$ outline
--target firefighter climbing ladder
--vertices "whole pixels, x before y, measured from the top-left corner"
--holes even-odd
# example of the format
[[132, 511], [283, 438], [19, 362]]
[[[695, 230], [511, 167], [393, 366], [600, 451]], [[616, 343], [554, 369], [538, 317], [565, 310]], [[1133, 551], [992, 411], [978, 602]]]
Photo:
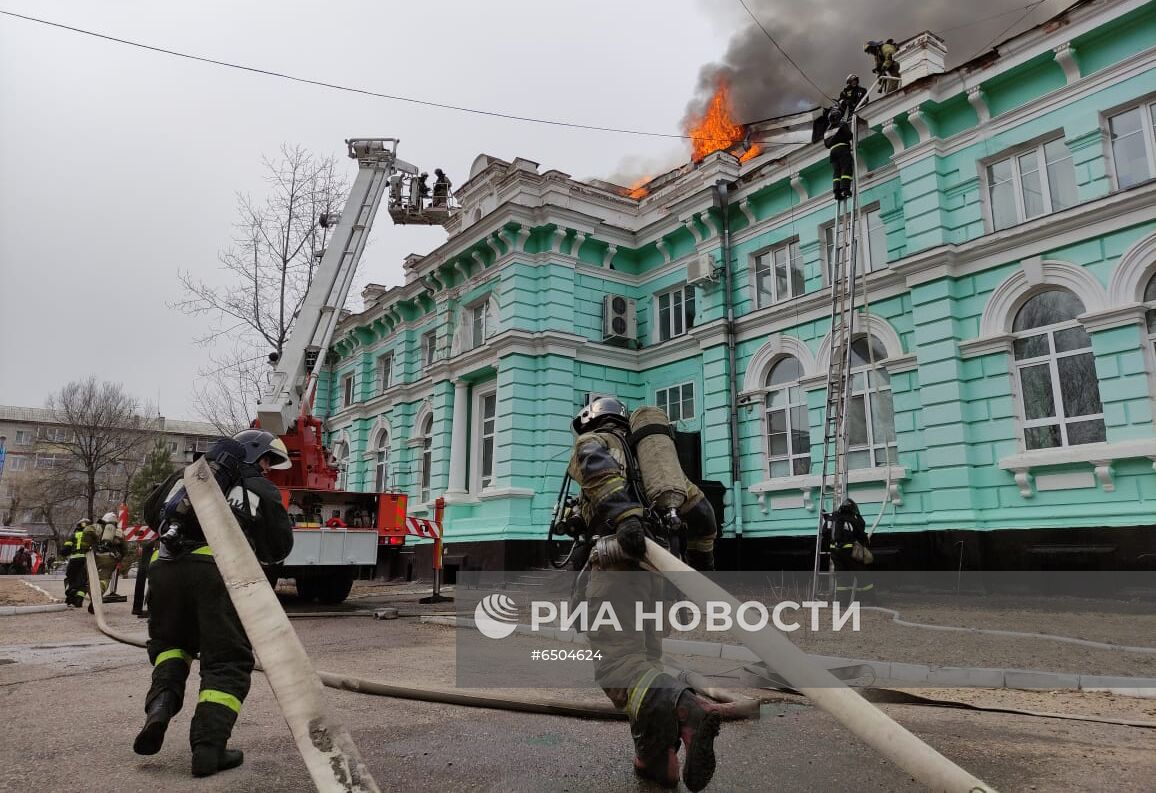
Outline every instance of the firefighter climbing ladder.
[[851, 392], [852, 344], [855, 338], [855, 300], [858, 272], [857, 261], [860, 220], [857, 143], [858, 139], [858, 112], [878, 83], [878, 78], [851, 114], [852, 191], [850, 197], [837, 201], [831, 253], [829, 258], [831, 295], [831, 340], [824, 415], [823, 460], [818, 503], [818, 526], [816, 532], [811, 595], [812, 601], [825, 594], [835, 595], [834, 563], [828, 548], [824, 548], [824, 515], [835, 511], [847, 496], [847, 415]]

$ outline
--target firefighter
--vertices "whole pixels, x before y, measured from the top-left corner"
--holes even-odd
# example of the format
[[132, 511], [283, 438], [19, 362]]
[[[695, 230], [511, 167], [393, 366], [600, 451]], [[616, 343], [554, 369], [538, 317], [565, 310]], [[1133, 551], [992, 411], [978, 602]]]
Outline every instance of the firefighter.
[[846, 604], [855, 599], [865, 602], [872, 602], [875, 595], [873, 581], [867, 573], [874, 561], [874, 556], [869, 549], [870, 540], [866, 531], [866, 523], [856, 503], [847, 497], [833, 513], [823, 513], [823, 538], [827, 546], [834, 569], [847, 573], [836, 577], [836, 596], [841, 603]]
[[850, 74], [846, 79], [845, 85], [838, 96], [838, 104], [842, 117], [850, 119], [855, 111], [859, 108], [860, 104], [868, 91], [860, 86], [858, 75]]
[[99, 534], [88, 517], [77, 522], [72, 535], [63, 543], [63, 549], [67, 559], [65, 574], [65, 602], [69, 607], [82, 607], [87, 593], [87, 573], [85, 567], [85, 556], [87, 551], [99, 541]]
[[[201, 687], [190, 729], [193, 776], [202, 777], [239, 766], [244, 760], [242, 751], [225, 748], [249, 686], [254, 660], [252, 649], [183, 487], [178, 471], [151, 493], [143, 508], [148, 525], [157, 527], [161, 540], [148, 569], [149, 603], [148, 656], [154, 666], [151, 685], [145, 700], [146, 720], [133, 745], [136, 754], [153, 755], [160, 750], [169, 721], [181, 709], [190, 664], [199, 654]], [[252, 428], [217, 442], [206, 454], [216, 478], [260, 561], [273, 564], [284, 559], [292, 548], [292, 528], [277, 488], [263, 476], [270, 468], [287, 469], [291, 463], [284, 443], [271, 433]]]
[[[645, 491], [632, 446], [642, 431], [631, 433], [631, 418], [625, 405], [614, 397], [600, 397], [582, 410], [571, 424], [577, 436], [568, 471], [581, 488], [578, 510], [593, 535], [614, 535], [622, 553], [617, 561], [600, 559], [597, 550], [591, 555], [589, 580], [586, 592], [593, 614], [606, 602], [631, 625], [637, 602], [655, 603], [663, 598], [663, 581], [653, 574], [641, 572], [637, 562], [645, 555], [646, 518], [653, 538], [665, 544], [673, 538], [662, 536], [644, 510]], [[709, 783], [715, 767], [713, 743], [720, 727], [717, 707], [662, 670], [661, 638], [655, 630], [632, 630], [628, 627], [624, 631], [596, 630], [588, 634], [591, 645], [602, 657], [595, 661], [595, 678], [615, 706], [627, 712], [635, 747], [634, 767], [638, 775], [669, 787], [678, 786], [680, 742], [686, 747], [682, 778], [689, 790], [700, 791]], [[686, 560], [698, 570], [714, 569], [714, 541], [717, 530], [714, 512], [700, 490], [686, 479], [675, 455], [663, 471], [687, 496], [678, 510], [687, 534]]]
[[[119, 526], [119, 521], [116, 513], [109, 511], [97, 522], [99, 538], [95, 545], [94, 554], [102, 592], [108, 602], [123, 602], [126, 598], [122, 596], [115, 596], [109, 590], [110, 581], [114, 572], [125, 555], [126, 547], [123, 531]], [[92, 611], [91, 604], [88, 610]]]
[[868, 42], [864, 51], [873, 56], [875, 64], [872, 72], [880, 78], [879, 84], [880, 93], [886, 93], [898, 87], [899, 75], [899, 63], [894, 59], [898, 48], [893, 39], [889, 38], [883, 42], [873, 40]]
[[432, 203], [432, 207], [447, 207], [449, 192], [451, 184], [442, 169], [436, 167], [435, 172], [435, 181], [433, 186]]
[[829, 150], [829, 157], [833, 172], [833, 193], [836, 200], [841, 201], [849, 198], [852, 192], [853, 172], [854, 163], [851, 150], [852, 136], [851, 129], [838, 107], [832, 107], [828, 114], [828, 128], [824, 135], [824, 144]]

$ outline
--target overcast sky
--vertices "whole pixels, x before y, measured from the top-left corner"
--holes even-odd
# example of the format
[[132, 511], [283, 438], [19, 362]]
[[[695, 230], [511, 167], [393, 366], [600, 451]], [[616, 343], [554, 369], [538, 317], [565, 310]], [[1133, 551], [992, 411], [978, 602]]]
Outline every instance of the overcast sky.
[[[189, 397], [198, 370], [208, 362], [209, 351], [192, 343], [204, 323], [167, 307], [181, 297], [177, 271], [219, 281], [218, 251], [230, 242], [237, 190], [262, 196], [262, 159], [286, 143], [343, 156], [345, 137], [398, 136], [400, 157], [430, 171], [439, 166], [459, 185], [476, 155], [522, 156], [582, 178], [668, 165], [681, 157], [679, 141], [562, 128], [495, 119], [353, 95], [157, 54], [0, 15], [0, 404], [38, 406], [63, 383], [92, 374], [116, 381], [172, 418], [196, 418]], [[750, 22], [736, 0], [554, 0], [444, 0], [434, 3], [266, 0], [159, 3], [142, 0], [0, 0], [0, 8], [163, 47], [356, 87], [523, 115], [675, 134], [704, 64], [722, 58], [732, 36]], [[400, 284], [402, 258], [411, 251], [425, 253], [445, 240], [441, 229], [394, 226], [380, 214], [356, 283]], [[823, 56], [823, 31], [816, 29], [814, 50], [791, 53], [803, 67]], [[1018, 15], [995, 22], [996, 32]]]

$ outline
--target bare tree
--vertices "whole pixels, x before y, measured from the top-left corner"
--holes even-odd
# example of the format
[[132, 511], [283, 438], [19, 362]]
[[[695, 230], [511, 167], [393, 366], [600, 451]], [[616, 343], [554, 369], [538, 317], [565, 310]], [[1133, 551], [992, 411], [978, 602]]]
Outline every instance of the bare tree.
[[77, 496], [80, 482], [77, 476], [67, 469], [32, 469], [14, 473], [5, 477], [10, 480], [9, 500], [5, 507], [4, 523], [12, 524], [20, 521], [20, 512], [25, 509], [39, 514], [53, 535], [57, 548], [60, 549], [61, 527], [70, 525], [79, 519], [82, 506]]
[[125, 475], [125, 462], [139, 460], [150, 442], [155, 441], [156, 420], [142, 415], [144, 407], [117, 383], [98, 382], [94, 375], [84, 380], [70, 382], [58, 393], [49, 397], [48, 407], [65, 432], [54, 443], [62, 451], [67, 453], [69, 463], [62, 472], [75, 474], [80, 481], [85, 497], [88, 516], [94, 512], [97, 494], [112, 489], [116, 479]]
[[255, 408], [263, 367], [251, 365], [270, 351], [280, 355], [329, 235], [319, 222], [320, 215], [338, 212], [348, 189], [333, 156], [319, 157], [298, 146], [282, 145], [278, 159], [264, 159], [269, 190], [263, 202], [243, 193], [237, 196], [238, 217], [233, 244], [218, 255], [227, 276], [224, 284], [215, 287], [185, 272], [179, 276], [187, 297], [174, 306], [189, 314], [210, 316], [214, 323], [198, 341], [207, 345], [226, 335], [234, 342], [234, 351], [201, 373], [204, 383], [195, 397], [200, 415], [224, 431], [228, 427], [248, 425]]

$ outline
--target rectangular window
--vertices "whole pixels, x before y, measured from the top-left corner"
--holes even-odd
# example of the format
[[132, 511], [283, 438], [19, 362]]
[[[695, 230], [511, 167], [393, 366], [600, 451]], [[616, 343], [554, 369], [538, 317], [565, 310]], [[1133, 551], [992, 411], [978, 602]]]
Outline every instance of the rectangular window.
[[421, 340], [421, 356], [423, 368], [428, 368], [435, 362], [436, 348], [436, 331], [430, 331], [422, 335]]
[[695, 416], [694, 394], [693, 383], [687, 383], [656, 391], [656, 405], [666, 413], [671, 422], [693, 420]]
[[694, 288], [690, 286], [682, 286], [656, 296], [658, 319], [658, 341], [665, 341], [684, 334], [693, 324], [695, 313], [695, 301]]
[[24, 456], [10, 455], [7, 458], [7, 466], [9, 470], [14, 472], [26, 470], [27, 466], [27, 460]]
[[33, 442], [34, 436], [32, 431], [28, 430], [21, 430], [17, 429], [15, 435], [15, 445], [29, 445]]
[[342, 377], [342, 407], [348, 407], [354, 403], [354, 375], [350, 374]]
[[496, 426], [496, 390], [492, 389], [477, 394], [475, 404], [475, 456], [474, 460], [476, 492], [490, 487], [493, 482]]
[[1118, 189], [1126, 189], [1153, 177], [1156, 173], [1156, 102], [1149, 102], [1114, 115], [1108, 118], [1108, 128]]
[[1064, 209], [1076, 203], [1076, 185], [1071, 153], [1061, 138], [1055, 138], [1018, 154], [987, 164], [988, 195], [993, 227], [997, 231], [1037, 217]]
[[392, 354], [386, 354], [378, 357], [377, 368], [377, 374], [380, 391], [384, 391], [392, 385], [392, 378], [393, 358]]
[[[856, 249], [857, 275], [873, 272], [886, 268], [888, 263], [886, 232], [879, 207], [875, 205], [861, 210], [859, 232], [855, 241]], [[822, 232], [827, 267], [828, 283], [832, 280], [836, 261], [835, 238], [835, 225], [831, 223], [823, 227]], [[840, 247], [843, 248], [847, 241], [839, 239]]]
[[492, 305], [488, 298], [483, 302], [475, 305], [469, 309], [470, 327], [470, 349], [476, 348], [480, 346], [492, 335], [494, 324]]
[[40, 426], [38, 429], [38, 437], [44, 441], [58, 443], [63, 443], [68, 439], [69, 435], [68, 431], [65, 427], [49, 426]]
[[798, 242], [795, 240], [755, 255], [754, 260], [756, 307], [762, 308], [774, 303], [804, 294], [804, 283], [803, 264]]

